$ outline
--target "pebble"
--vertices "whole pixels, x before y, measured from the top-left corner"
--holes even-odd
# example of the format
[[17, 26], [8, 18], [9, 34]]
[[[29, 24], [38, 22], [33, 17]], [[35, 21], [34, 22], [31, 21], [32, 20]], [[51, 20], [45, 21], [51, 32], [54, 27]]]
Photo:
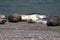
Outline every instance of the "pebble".
[[0, 36], [0, 40], [60, 40], [60, 34], [56, 32], [50, 31], [37, 31], [25, 30], [21, 31], [23, 30], [4, 30], [2, 31], [1, 29]]

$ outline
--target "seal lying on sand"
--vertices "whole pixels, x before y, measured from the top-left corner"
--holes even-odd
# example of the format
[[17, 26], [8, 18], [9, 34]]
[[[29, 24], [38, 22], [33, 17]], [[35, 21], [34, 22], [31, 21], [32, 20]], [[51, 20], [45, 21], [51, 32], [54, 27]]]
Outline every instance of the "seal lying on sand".
[[29, 23], [37, 23], [31, 19], [30, 19], [26, 21]]
[[58, 26], [60, 23], [59, 24], [60, 20], [60, 17], [58, 16], [53, 16], [49, 18], [47, 22], [47, 25], [50, 26]]
[[0, 24], [5, 24], [5, 23], [7, 20], [7, 16], [0, 14]]
[[47, 22], [47, 18], [48, 16], [47, 15], [43, 15], [33, 14], [34, 15], [30, 15], [27, 22], [30, 23], [39, 23], [46, 24]]
[[11, 22], [17, 22], [21, 21], [21, 17], [20, 14], [14, 13], [16, 14], [13, 14], [9, 16], [8, 17], [8, 21]]

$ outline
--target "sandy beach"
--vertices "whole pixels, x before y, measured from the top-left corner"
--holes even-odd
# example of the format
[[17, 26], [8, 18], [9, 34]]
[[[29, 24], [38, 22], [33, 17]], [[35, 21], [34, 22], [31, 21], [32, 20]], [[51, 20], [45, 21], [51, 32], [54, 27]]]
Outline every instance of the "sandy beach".
[[60, 26], [48, 26], [43, 24], [35, 23], [31, 23], [31, 24], [26, 22], [22, 22], [14, 23], [7, 22], [4, 24], [0, 24], [0, 40], [60, 40]]

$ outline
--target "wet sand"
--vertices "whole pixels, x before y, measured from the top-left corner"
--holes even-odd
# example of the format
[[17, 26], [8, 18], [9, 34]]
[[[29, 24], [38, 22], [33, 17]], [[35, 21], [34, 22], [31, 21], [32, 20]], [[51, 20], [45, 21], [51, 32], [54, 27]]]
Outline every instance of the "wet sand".
[[60, 33], [60, 26], [48, 26], [44, 24], [37, 23], [33, 23], [21, 22], [15, 23], [7, 22], [4, 24], [0, 24], [0, 30], [30, 30], [43, 31], [55, 31]]
[[43, 24], [33, 23], [31, 24], [26, 22], [22, 22], [14, 23], [7, 22], [3, 25], [2, 23], [0, 26], [0, 40], [60, 40], [60, 26], [55, 26], [51, 27], [53, 26], [48, 26]]

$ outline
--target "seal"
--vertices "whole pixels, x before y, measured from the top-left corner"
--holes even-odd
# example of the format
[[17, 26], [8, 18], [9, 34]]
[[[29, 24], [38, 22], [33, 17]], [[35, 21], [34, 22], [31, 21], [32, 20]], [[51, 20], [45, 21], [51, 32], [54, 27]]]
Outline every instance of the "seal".
[[6, 15], [0, 14], [0, 24], [5, 24], [5, 23], [7, 20], [7, 16]]
[[16, 14], [13, 14], [9, 16], [8, 17], [8, 22], [17, 22], [21, 21], [21, 17], [20, 14], [14, 13]]
[[48, 18], [47, 25], [50, 26], [58, 26], [60, 23], [60, 17], [58, 16], [52, 16]]
[[29, 23], [37, 23], [31, 19], [30, 19], [26, 21]]

